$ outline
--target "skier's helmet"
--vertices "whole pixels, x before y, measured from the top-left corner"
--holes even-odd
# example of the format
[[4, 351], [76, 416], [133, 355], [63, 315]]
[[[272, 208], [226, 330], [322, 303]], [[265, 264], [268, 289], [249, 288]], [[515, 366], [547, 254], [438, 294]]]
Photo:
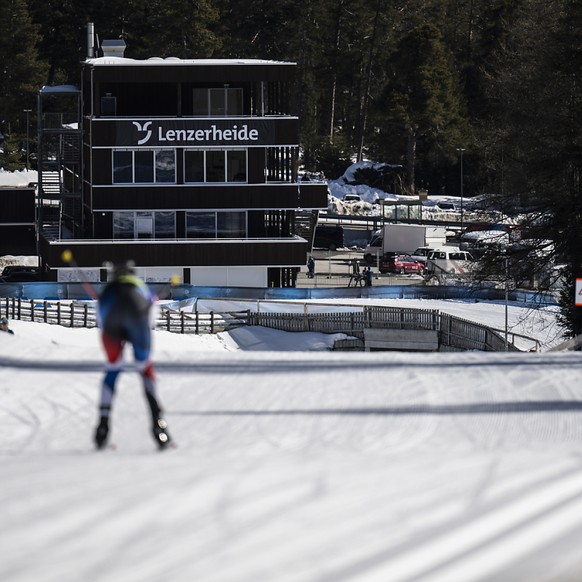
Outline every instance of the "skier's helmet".
[[135, 275], [135, 263], [132, 261], [126, 261], [126, 262], [115, 264], [113, 268], [113, 273], [114, 279], [125, 276], [131, 275]]

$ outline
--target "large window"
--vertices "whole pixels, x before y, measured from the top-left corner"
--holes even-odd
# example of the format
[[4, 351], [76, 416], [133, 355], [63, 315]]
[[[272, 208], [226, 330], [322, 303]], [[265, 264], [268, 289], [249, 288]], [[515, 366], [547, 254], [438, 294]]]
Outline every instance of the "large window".
[[220, 117], [223, 116], [239, 116], [243, 114], [243, 90], [240, 88], [222, 87], [220, 88], [197, 88], [193, 89], [193, 115], [200, 116]]
[[193, 212], [186, 212], [186, 236], [189, 238], [246, 238], [247, 234], [247, 221], [246, 212], [233, 211], [203, 212]]
[[243, 149], [221, 150], [185, 150], [184, 155], [184, 180], [186, 183], [199, 182], [212, 182], [216, 183], [233, 182], [247, 182], [247, 151]]
[[175, 213], [172, 211], [158, 211], [154, 212], [150, 211], [129, 211], [125, 212], [113, 212], [113, 239], [130, 239], [175, 238], [176, 234], [175, 223]]
[[117, 184], [126, 183], [176, 183], [176, 169], [175, 150], [161, 149], [156, 150], [113, 150], [113, 183]]

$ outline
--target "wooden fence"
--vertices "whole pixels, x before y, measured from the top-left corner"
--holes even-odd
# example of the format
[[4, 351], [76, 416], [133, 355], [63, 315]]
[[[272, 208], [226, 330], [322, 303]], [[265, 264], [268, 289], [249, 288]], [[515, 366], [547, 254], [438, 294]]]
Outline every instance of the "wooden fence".
[[[288, 313], [250, 312], [248, 324], [278, 329], [291, 332], [306, 331], [329, 333], [343, 333], [364, 340], [364, 328], [437, 330], [439, 334], [439, 346], [442, 351], [463, 351], [470, 350], [493, 351], [506, 351], [505, 340], [500, 331], [491, 329], [486, 326], [433, 310], [427, 310], [392, 307], [375, 307], [366, 307], [360, 312], [351, 312], [292, 314]], [[520, 351], [514, 344], [515, 338], [518, 334], [512, 334], [507, 346], [507, 351]], [[532, 342], [533, 349], [539, 349], [539, 342], [531, 338], [525, 338]]]
[[[13, 319], [59, 325], [72, 328], [79, 327], [93, 328], [97, 326], [97, 319], [95, 303], [91, 302], [32, 300], [17, 298], [1, 298], [0, 303], [0, 315]], [[159, 316], [155, 322], [155, 329], [163, 329], [174, 333], [189, 334], [216, 333], [247, 324], [249, 311], [242, 311], [222, 313], [189, 313], [162, 308]]]
[[[361, 311], [321, 313], [274, 313], [245, 310], [227, 312], [191, 313], [162, 307], [154, 327], [175, 333], [190, 334], [217, 333], [245, 325], [260, 326], [291, 332], [343, 333], [363, 340], [365, 328], [438, 330], [440, 349], [444, 351], [461, 351], [470, 350], [493, 351], [520, 351], [514, 344], [516, 336], [525, 338], [513, 333], [507, 345], [502, 331], [434, 310], [392, 307], [366, 306]], [[32, 300], [17, 298], [2, 298], [0, 302], [0, 315], [13, 319], [41, 322], [69, 327], [93, 327], [97, 326], [95, 302]], [[539, 350], [539, 341], [527, 337], [534, 349]]]
[[420, 329], [434, 330], [438, 329], [439, 312], [435, 310], [427, 310], [392, 307], [365, 307], [362, 311], [355, 312], [311, 313], [304, 314], [290, 313], [250, 312], [249, 317], [249, 325], [256, 325], [290, 331], [307, 331], [327, 333], [345, 333], [363, 338], [363, 328]]

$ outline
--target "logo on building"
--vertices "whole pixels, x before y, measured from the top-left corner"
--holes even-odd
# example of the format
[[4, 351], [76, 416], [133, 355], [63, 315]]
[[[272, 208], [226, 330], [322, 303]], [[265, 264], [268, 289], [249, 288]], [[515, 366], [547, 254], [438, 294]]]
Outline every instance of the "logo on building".
[[143, 125], [136, 121], [133, 121], [134, 126], [136, 126], [139, 132], [146, 132], [146, 136], [138, 140], [137, 144], [142, 145], [148, 142], [152, 135], [152, 131], [150, 128], [153, 122], [149, 121], [145, 122]]

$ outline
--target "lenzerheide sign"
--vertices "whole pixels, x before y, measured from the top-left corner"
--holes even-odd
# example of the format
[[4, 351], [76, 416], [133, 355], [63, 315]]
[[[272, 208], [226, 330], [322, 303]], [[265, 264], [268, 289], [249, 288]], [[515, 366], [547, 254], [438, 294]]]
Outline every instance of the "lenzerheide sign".
[[142, 119], [100, 120], [94, 126], [93, 147], [111, 147], [160, 148], [189, 147], [195, 148], [204, 147], [263, 147], [271, 145], [296, 146], [298, 141], [298, 124], [296, 118], [264, 118], [186, 119]]

